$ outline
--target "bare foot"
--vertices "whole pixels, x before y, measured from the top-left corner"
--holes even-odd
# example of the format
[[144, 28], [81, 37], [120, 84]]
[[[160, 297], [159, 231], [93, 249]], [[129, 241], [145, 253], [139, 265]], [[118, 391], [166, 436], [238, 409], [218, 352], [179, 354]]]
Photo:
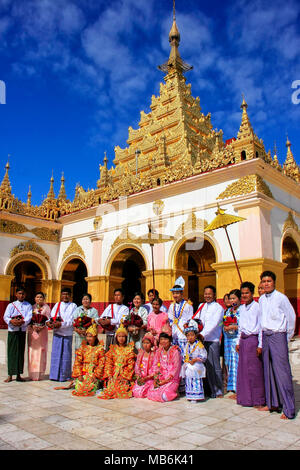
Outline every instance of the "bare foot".
[[224, 396], [222, 395], [217, 395], [216, 398], [224, 398]]
[[269, 408], [266, 406], [255, 406], [253, 407], [259, 411], [269, 411]]
[[8, 376], [7, 379], [4, 380], [5, 383], [8, 383], [12, 381], [12, 376]]
[[283, 412], [280, 418], [280, 419], [287, 420], [288, 420], [288, 418]]
[[236, 400], [236, 395], [234, 392], [234, 394], [228, 397], [230, 399]]

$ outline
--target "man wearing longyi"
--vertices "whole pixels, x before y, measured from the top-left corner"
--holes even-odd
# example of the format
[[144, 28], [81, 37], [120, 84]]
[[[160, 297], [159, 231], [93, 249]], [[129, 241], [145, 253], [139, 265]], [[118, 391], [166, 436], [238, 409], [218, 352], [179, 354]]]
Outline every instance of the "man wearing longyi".
[[24, 288], [17, 288], [16, 295], [16, 300], [8, 305], [4, 314], [4, 320], [8, 326], [7, 354], [8, 368], [8, 376], [5, 382], [8, 383], [12, 381], [12, 376], [17, 375], [16, 380], [21, 382], [25, 380], [20, 376], [23, 372], [26, 337], [26, 331], [32, 317], [32, 307], [25, 299], [26, 294]]
[[49, 378], [52, 380], [63, 382], [71, 379], [72, 365], [72, 349], [73, 327], [74, 314], [77, 307], [77, 304], [71, 302], [71, 290], [68, 288], [63, 288], [61, 292], [61, 301], [55, 304], [51, 312], [51, 317], [47, 325], [53, 329], [53, 338], [51, 359], [50, 374]]
[[295, 401], [290, 363], [289, 362], [288, 343], [294, 334], [296, 316], [293, 307], [287, 297], [276, 289], [275, 285], [276, 281], [276, 276], [274, 272], [270, 271], [264, 271], [261, 275], [261, 279], [265, 293], [259, 298], [259, 304], [261, 311], [262, 347], [262, 352], [266, 398], [267, 406], [263, 410], [278, 411], [282, 406], [282, 412], [281, 419], [291, 419], [295, 417]]

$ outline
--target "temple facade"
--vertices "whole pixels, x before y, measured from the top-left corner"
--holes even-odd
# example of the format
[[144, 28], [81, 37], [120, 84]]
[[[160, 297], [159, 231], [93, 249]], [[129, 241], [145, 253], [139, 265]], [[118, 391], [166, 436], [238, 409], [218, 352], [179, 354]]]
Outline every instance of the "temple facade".
[[169, 37], [171, 50], [169, 58], [160, 68], [165, 74], [159, 95], [151, 98], [151, 111], [147, 114], [142, 111], [138, 129], [128, 128], [127, 148], [116, 147], [113, 167], [109, 169], [106, 154], [95, 189], [86, 191], [80, 186], [76, 187], [74, 201], [67, 200], [64, 175], [58, 196], [54, 195], [52, 175], [48, 195], [40, 206], [32, 206], [30, 188], [27, 201], [23, 202], [13, 195], [9, 177], [9, 163], [0, 187], [0, 327], [5, 327], [2, 318], [7, 304], [14, 296], [16, 286], [20, 284], [26, 287], [28, 300], [32, 300], [36, 291], [41, 290], [46, 293], [48, 303], [52, 305], [59, 300], [61, 286], [71, 286], [75, 303], [80, 304], [83, 292], [91, 293], [94, 305], [101, 311], [112, 298], [114, 288], [123, 286], [129, 302], [134, 292], [141, 289], [145, 294], [153, 285], [153, 265], [155, 273], [154, 283], [165, 303], [171, 302], [170, 288], [179, 274], [186, 280], [185, 293], [196, 305], [203, 297], [203, 287], [208, 284], [216, 285], [218, 299], [233, 288], [239, 288], [240, 282], [226, 234], [222, 228], [212, 231], [205, 230], [215, 216], [218, 206], [228, 213], [245, 219], [228, 227], [228, 231], [242, 279], [253, 282], [257, 288], [260, 273], [268, 268], [277, 274], [277, 288], [289, 297], [298, 315], [297, 334], [300, 332], [300, 173], [287, 138], [287, 155], [283, 166], [279, 165], [277, 153], [266, 152], [263, 141], [257, 136], [252, 128], [245, 99], [241, 103], [241, 124], [236, 136], [224, 143], [222, 131], [213, 129], [210, 116], [202, 113], [199, 98], [192, 97], [191, 86], [186, 83], [185, 73], [191, 67], [182, 60], [179, 51], [180, 35], [174, 18]]

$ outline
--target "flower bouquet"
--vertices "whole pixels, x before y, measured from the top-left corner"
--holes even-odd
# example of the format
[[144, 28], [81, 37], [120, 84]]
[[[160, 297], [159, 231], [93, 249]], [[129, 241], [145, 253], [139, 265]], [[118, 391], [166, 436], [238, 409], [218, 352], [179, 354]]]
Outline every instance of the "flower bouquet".
[[47, 318], [46, 316], [42, 314], [38, 312], [39, 313], [34, 313], [32, 314], [31, 325], [40, 327], [44, 327], [47, 320]]
[[135, 327], [133, 332], [132, 330], [131, 333], [134, 336], [139, 334], [139, 328], [143, 326], [143, 322], [142, 318], [138, 315], [133, 313], [129, 313], [129, 315], [127, 315], [123, 321], [123, 326], [126, 328], [131, 327], [129, 326]]
[[53, 326], [52, 326], [54, 322], [63, 322], [63, 320], [60, 316], [59, 314], [54, 321], [54, 317], [51, 317], [47, 322], [46, 320], [47, 325], [51, 328], [53, 328]]
[[73, 324], [73, 328], [74, 327], [83, 331], [88, 329], [92, 324], [92, 319], [89, 317], [85, 315], [81, 316], [80, 316], [74, 320]]
[[[237, 318], [235, 314], [231, 313], [230, 315], [224, 315], [223, 320], [223, 324], [225, 327], [234, 326], [232, 325], [237, 325]], [[231, 334], [235, 334], [236, 331], [234, 330], [228, 330], [227, 333]]]

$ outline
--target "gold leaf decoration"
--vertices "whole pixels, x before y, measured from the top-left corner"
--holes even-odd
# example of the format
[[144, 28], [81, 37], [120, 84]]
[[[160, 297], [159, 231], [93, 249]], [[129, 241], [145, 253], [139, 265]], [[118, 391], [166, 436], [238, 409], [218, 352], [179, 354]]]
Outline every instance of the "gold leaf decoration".
[[137, 237], [130, 232], [129, 232], [128, 228], [124, 228], [120, 234], [116, 239], [112, 245], [111, 250], [114, 250], [118, 245], [129, 243], [140, 244]]
[[0, 231], [6, 233], [12, 233], [10, 234], [17, 233], [21, 233], [30, 232], [30, 229], [26, 228], [26, 226], [13, 221], [1, 219], [0, 222]]
[[206, 227], [207, 227], [208, 223], [207, 221], [202, 219], [198, 219], [194, 213], [193, 211], [192, 213], [190, 213], [186, 221], [187, 222], [182, 223], [175, 233], [175, 239], [179, 239], [183, 237], [186, 234], [190, 232], [200, 231], [203, 232]]
[[35, 228], [30, 231], [34, 234], [39, 238], [43, 240], [52, 241], [59, 241], [60, 232], [57, 230], [53, 230], [46, 228]]
[[297, 223], [295, 221], [291, 211], [289, 211], [288, 215], [285, 221], [283, 228], [283, 233], [288, 229], [290, 228], [296, 231], [300, 231], [299, 230]]
[[273, 199], [273, 195], [270, 189], [263, 179], [258, 175], [254, 174], [252, 175], [248, 175], [239, 179], [239, 180], [229, 185], [216, 199], [222, 199], [234, 197], [236, 196], [249, 194], [253, 192], [260, 192]]
[[37, 244], [33, 241], [26, 241], [28, 242], [23, 242], [18, 245], [10, 251], [10, 257], [12, 257], [16, 255], [17, 254], [25, 252], [34, 252], [40, 255], [49, 261], [49, 257], [45, 251]]
[[153, 208], [152, 208], [155, 215], [158, 216], [162, 214], [164, 207], [164, 202], [161, 200], [156, 200], [153, 204]]
[[68, 256], [73, 255], [78, 255], [85, 259], [85, 255], [83, 250], [81, 246], [79, 244], [76, 239], [73, 239], [70, 244], [68, 248], [65, 251], [63, 255], [63, 260], [67, 258]]

